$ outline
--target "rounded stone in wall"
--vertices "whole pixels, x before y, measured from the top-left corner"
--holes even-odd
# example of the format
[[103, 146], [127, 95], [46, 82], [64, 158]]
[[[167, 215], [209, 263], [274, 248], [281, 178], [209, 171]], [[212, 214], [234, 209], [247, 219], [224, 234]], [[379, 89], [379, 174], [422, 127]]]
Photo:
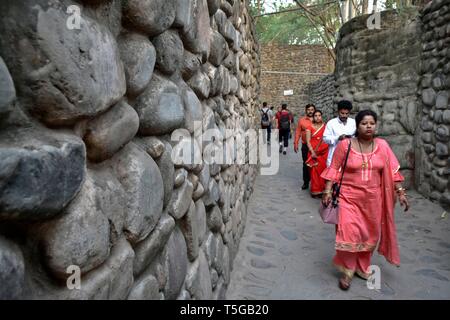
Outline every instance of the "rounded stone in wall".
[[425, 105], [429, 107], [433, 106], [436, 100], [436, 93], [433, 88], [429, 88], [422, 91], [422, 100]]
[[436, 145], [436, 155], [439, 157], [444, 157], [448, 156], [448, 146], [446, 144], [439, 142], [437, 142]]
[[198, 234], [199, 234], [198, 238], [199, 244], [200, 246], [203, 242], [207, 229], [206, 214], [206, 210], [203, 201], [200, 199], [195, 202], [195, 207], [198, 230]]
[[149, 136], [151, 137], [136, 137], [132, 140], [136, 143], [148, 153], [154, 160], [160, 157], [165, 151], [165, 146], [163, 142], [159, 139], [157, 137], [153, 137]]
[[25, 265], [22, 253], [19, 247], [14, 243], [0, 236], [0, 284], [1, 282], [0, 291], [0, 300], [6, 300], [19, 299], [22, 297], [25, 280]]
[[123, 10], [123, 19], [126, 26], [130, 26], [139, 30], [145, 33], [149, 36], [155, 36], [170, 28], [175, 19], [176, 13], [176, 0], [129, 0], [124, 1]]
[[188, 27], [184, 29], [182, 34], [183, 42], [186, 48], [194, 53], [201, 54], [203, 61], [206, 61], [210, 53], [211, 36], [210, 38], [211, 31], [209, 14], [207, 0], [198, 0], [193, 2], [192, 15], [192, 21]]
[[86, 144], [87, 150], [87, 155], [90, 160], [97, 162], [105, 160], [113, 156], [119, 149], [133, 138], [137, 132], [139, 127], [139, 119], [135, 110], [125, 102], [122, 100], [102, 115], [88, 122], [86, 126], [86, 132], [83, 138]]
[[134, 244], [144, 239], [153, 230], [162, 214], [164, 194], [163, 180], [159, 169], [157, 165], [151, 157], [142, 149], [132, 142], [130, 142], [115, 155], [111, 160], [110, 166], [125, 190], [126, 194], [126, 207], [125, 214], [124, 231], [129, 241]]
[[186, 50], [184, 50], [183, 59], [183, 63], [181, 71], [183, 79], [186, 80], [190, 79], [196, 72], [196, 71], [200, 69], [202, 63], [201, 58], [201, 56], [199, 55], [194, 54]]
[[436, 98], [436, 108], [439, 109], [446, 109], [448, 108], [449, 94], [447, 91], [442, 91], [440, 92], [439, 92]]
[[150, 275], [138, 281], [131, 290], [127, 300], [159, 300], [159, 286], [158, 282], [154, 276]]
[[220, 210], [218, 206], [215, 205], [213, 208], [207, 211], [207, 224], [209, 229], [214, 232], [219, 232], [222, 225], [223, 224], [222, 219], [222, 215]]
[[445, 126], [441, 125], [436, 128], [436, 136], [439, 141], [448, 142], [450, 139], [450, 130], [448, 126]]
[[209, 78], [209, 77], [199, 70], [189, 79], [188, 84], [197, 95], [199, 98], [206, 99], [209, 97], [211, 86], [211, 82]]
[[32, 7], [27, 1], [6, 2], [2, 4], [2, 13], [9, 18], [0, 20], [0, 33], [7, 36], [0, 37], [0, 54], [8, 65], [18, 90], [22, 92], [25, 107], [35, 116], [50, 125], [63, 125], [72, 124], [78, 119], [94, 116], [106, 110], [123, 96], [126, 90], [125, 75], [115, 39], [108, 29], [85, 14], [81, 14], [80, 30], [72, 30], [66, 27], [68, 16], [64, 4], [55, 1], [35, 0]]
[[443, 113], [443, 122], [447, 124], [450, 124], [450, 110], [445, 110]]
[[45, 262], [54, 275], [62, 279], [66, 279], [67, 275], [66, 271], [69, 266], [74, 265], [78, 266], [83, 274], [95, 268], [104, 262], [108, 256], [110, 251], [110, 226], [107, 218], [99, 209], [96, 204], [96, 189], [93, 179], [88, 176], [79, 195], [74, 199], [61, 217], [43, 224], [39, 227], [40, 233], [40, 246]]
[[214, 66], [219, 67], [227, 56], [229, 52], [228, 44], [227, 43], [223, 36], [218, 32], [213, 30], [212, 35], [211, 46], [211, 50], [209, 58], [209, 60]]
[[443, 111], [441, 110], [436, 110], [436, 111], [432, 113], [430, 111], [430, 116], [435, 123], [437, 124], [441, 124], [443, 119], [442, 120], [443, 115]]
[[191, 200], [191, 203], [189, 209], [182, 219], [181, 218], [179, 222], [179, 226], [182, 231], [185, 238], [186, 243], [187, 247], [187, 256], [190, 261], [194, 261], [198, 257], [199, 249], [199, 228], [194, 201]]
[[[450, 62], [446, 64], [443, 69], [443, 72], [448, 75], [449, 73], [450, 75]], [[444, 85], [448, 88], [449, 86], [449, 82], [447, 78], [444, 82]], [[450, 50], [447, 51], [450, 52]]]
[[421, 126], [422, 130], [426, 131], [430, 131], [433, 130], [433, 122], [430, 121], [424, 118], [421, 122]]
[[49, 218], [59, 214], [78, 193], [82, 185], [85, 174], [86, 160], [86, 153], [84, 143], [77, 136], [53, 132], [45, 129], [21, 128], [17, 130], [10, 129], [0, 132], [0, 140], [4, 144], [0, 151], [0, 174], [2, 185], [2, 192], [0, 192], [0, 219], [26, 219], [37, 220]]
[[174, 73], [175, 71], [180, 69], [183, 61], [183, 57], [184, 51], [183, 44], [178, 34], [175, 30], [167, 30], [153, 39], [153, 43], [156, 49], [157, 56], [156, 57], [156, 63], [159, 70], [164, 73], [170, 75]]
[[124, 64], [127, 86], [127, 94], [133, 96], [140, 94], [150, 82], [153, 72], [156, 60], [156, 52], [154, 46], [148, 39], [148, 38], [142, 35], [134, 33], [128, 33], [121, 35], [118, 39], [118, 43], [121, 56]]
[[185, 30], [191, 25], [193, 17], [193, 4], [192, 0], [176, 0], [176, 13], [175, 20], [173, 26]]
[[139, 116], [140, 122], [139, 132], [143, 135], [161, 135], [169, 133], [183, 125], [184, 121], [184, 110], [179, 89], [174, 83], [158, 73], [154, 73], [151, 82], [142, 94], [137, 97], [133, 106], [136, 110]]
[[167, 278], [167, 282], [164, 289], [165, 298], [171, 300], [176, 298], [182, 286], [186, 276], [187, 270], [187, 249], [185, 240], [183, 235], [179, 228], [176, 227], [168, 241], [167, 246], [167, 265], [168, 271]]
[[175, 171], [174, 182], [174, 187], [177, 188], [181, 186], [187, 178], [188, 174], [188, 173], [184, 168], [180, 168]]
[[164, 142], [164, 151], [160, 157], [156, 161], [163, 179], [164, 191], [164, 209], [168, 205], [170, 200], [172, 196], [174, 182], [175, 170], [174, 165], [172, 159], [172, 148], [169, 142]]
[[183, 83], [180, 87], [182, 94], [182, 100], [184, 105], [185, 115], [185, 119], [184, 126], [191, 134], [195, 132], [196, 126], [200, 129], [202, 125], [202, 106], [200, 101], [195, 93], [183, 82]]
[[186, 282], [186, 287], [189, 292], [194, 299], [201, 300], [211, 299], [212, 295], [212, 282], [211, 275], [208, 264], [204, 252], [200, 249], [199, 257], [190, 267], [187, 274], [185, 284]]
[[16, 97], [16, 94], [14, 84], [10, 74], [2, 58], [0, 56], [0, 119], [6, 116], [6, 115], [10, 110], [10, 105]]
[[176, 219], [181, 219], [185, 215], [189, 208], [192, 200], [193, 189], [193, 185], [189, 180], [185, 180], [181, 187], [178, 188], [173, 191], [171, 200], [168, 206], [168, 210], [171, 215]]
[[426, 132], [422, 133], [422, 138], [423, 142], [427, 143], [431, 143], [433, 142], [432, 138], [433, 134], [432, 132]]
[[210, 16], [214, 15], [216, 11], [220, 8], [221, 2], [221, 0], [207, 0], [208, 7]]
[[[219, 71], [220, 69], [213, 66], [211, 63], [207, 62], [202, 67], [202, 71], [209, 77], [210, 81], [210, 89], [209, 96], [215, 96], [220, 93], [222, 86], [222, 78]], [[214, 110], [215, 110], [212, 106], [210, 107]], [[205, 102], [209, 104], [209, 101]]]
[[444, 84], [444, 80], [442, 76], [440, 75], [434, 78], [432, 82], [432, 85], [435, 90], [438, 90], [442, 89]]

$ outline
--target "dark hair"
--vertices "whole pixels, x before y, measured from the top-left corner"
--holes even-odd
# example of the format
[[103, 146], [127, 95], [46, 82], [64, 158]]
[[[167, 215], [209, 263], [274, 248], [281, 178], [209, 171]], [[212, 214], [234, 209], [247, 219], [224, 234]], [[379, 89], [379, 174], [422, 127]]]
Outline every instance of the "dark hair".
[[313, 114], [313, 117], [316, 113], [320, 113], [322, 116], [323, 114], [321, 110], [318, 110], [316, 109]]
[[350, 101], [346, 100], [341, 100], [340, 102], [339, 100], [337, 107], [338, 105], [338, 111], [344, 109], [351, 111], [352, 109], [352, 103]]
[[358, 128], [360, 123], [366, 115], [367, 116], [372, 116], [376, 124], [377, 122], [377, 115], [374, 111], [366, 109], [358, 112], [355, 118], [356, 126], [355, 137], [359, 136], [358, 135]]
[[267, 102], [263, 102], [263, 107], [266, 107], [267, 106]]
[[305, 110], [306, 110], [311, 107], [313, 107], [316, 111], [316, 107], [312, 104], [308, 104], [305, 106]]
[[284, 111], [287, 107], [287, 104], [285, 103], [284, 102], [281, 106]]

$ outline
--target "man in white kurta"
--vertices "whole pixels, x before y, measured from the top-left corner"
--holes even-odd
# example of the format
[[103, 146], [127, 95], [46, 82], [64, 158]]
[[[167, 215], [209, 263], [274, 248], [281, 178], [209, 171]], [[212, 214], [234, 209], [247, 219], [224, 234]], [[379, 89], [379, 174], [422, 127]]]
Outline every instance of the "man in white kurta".
[[328, 168], [331, 163], [332, 157], [338, 143], [342, 140], [349, 137], [353, 136], [356, 130], [356, 124], [354, 119], [349, 117], [350, 112], [352, 108], [351, 101], [343, 100], [338, 103], [338, 117], [331, 119], [327, 124], [324, 132], [323, 139], [329, 146], [329, 151], [326, 164]]

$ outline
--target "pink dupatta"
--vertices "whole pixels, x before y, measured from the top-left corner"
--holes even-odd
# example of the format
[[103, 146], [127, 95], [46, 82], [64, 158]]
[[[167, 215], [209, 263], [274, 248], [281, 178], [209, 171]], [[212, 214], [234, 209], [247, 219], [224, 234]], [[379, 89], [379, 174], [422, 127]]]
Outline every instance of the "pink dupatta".
[[394, 214], [394, 209], [396, 198], [394, 183], [394, 174], [398, 172], [400, 166], [397, 159], [386, 141], [382, 139], [376, 139], [379, 149], [381, 147], [386, 158], [386, 167], [391, 170], [383, 170], [381, 186], [382, 192], [383, 206], [381, 224], [381, 234], [378, 248], [378, 252], [385, 257], [388, 262], [399, 267], [400, 263], [400, 256], [396, 233]]

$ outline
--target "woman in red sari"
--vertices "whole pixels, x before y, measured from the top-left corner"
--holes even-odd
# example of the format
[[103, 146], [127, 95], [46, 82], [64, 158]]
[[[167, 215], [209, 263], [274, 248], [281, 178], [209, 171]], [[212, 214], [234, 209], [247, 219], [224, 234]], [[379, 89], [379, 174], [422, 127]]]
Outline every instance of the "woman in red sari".
[[326, 162], [328, 154], [328, 145], [323, 140], [323, 136], [325, 129], [325, 125], [322, 119], [322, 113], [320, 110], [316, 110], [313, 115], [313, 119], [312, 126], [306, 130], [306, 141], [309, 151], [306, 162], [310, 172], [311, 182], [310, 192], [312, 197], [320, 197], [325, 187], [325, 180], [320, 176], [326, 167]]
[[384, 256], [389, 263], [399, 266], [400, 260], [394, 218], [394, 208], [396, 196], [407, 212], [409, 205], [405, 192], [401, 184], [404, 179], [399, 171], [400, 167], [398, 160], [385, 140], [378, 138], [374, 138], [377, 120], [377, 116], [373, 111], [363, 110], [356, 115], [356, 128], [355, 138], [342, 140], [337, 146], [333, 156], [331, 165], [322, 173], [322, 177], [327, 180], [322, 199], [323, 205], [328, 206], [331, 200], [331, 187], [333, 182], [339, 182], [346, 155], [349, 149], [348, 157], [339, 197], [339, 218], [336, 227], [336, 240], [335, 245], [336, 253], [333, 262], [343, 274], [339, 281], [339, 286], [343, 291], [348, 289], [354, 274], [366, 280], [370, 276], [369, 268], [372, 255], [378, 244], [378, 252]]

